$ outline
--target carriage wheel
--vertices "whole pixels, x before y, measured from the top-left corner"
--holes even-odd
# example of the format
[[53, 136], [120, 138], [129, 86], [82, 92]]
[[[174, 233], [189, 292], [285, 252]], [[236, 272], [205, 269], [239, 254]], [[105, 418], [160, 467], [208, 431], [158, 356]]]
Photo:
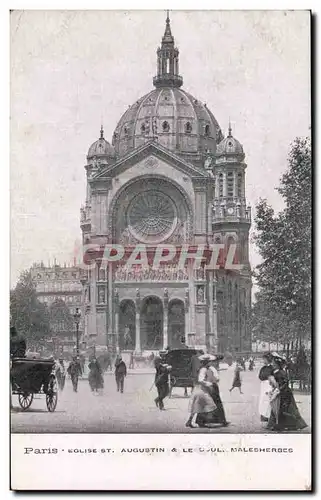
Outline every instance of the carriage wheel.
[[57, 384], [55, 376], [51, 376], [48, 386], [48, 390], [46, 396], [46, 405], [49, 412], [54, 412], [56, 408], [58, 399]]
[[28, 409], [31, 405], [34, 397], [33, 393], [26, 393], [24, 394], [19, 394], [18, 398], [20, 406], [24, 411]]
[[50, 393], [46, 395], [46, 402], [47, 408], [49, 412], [54, 412], [56, 408], [58, 399], [58, 397], [57, 393]]

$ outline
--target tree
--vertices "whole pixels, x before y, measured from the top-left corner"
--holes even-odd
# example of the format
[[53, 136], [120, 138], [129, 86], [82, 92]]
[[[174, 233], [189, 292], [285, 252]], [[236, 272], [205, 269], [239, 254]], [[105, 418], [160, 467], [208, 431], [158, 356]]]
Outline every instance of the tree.
[[56, 299], [52, 304], [49, 309], [50, 326], [53, 332], [57, 334], [62, 333], [68, 333], [73, 331], [73, 319], [67, 306], [62, 299]]
[[312, 204], [311, 171], [311, 146], [309, 138], [297, 138], [291, 147], [288, 159], [288, 167], [284, 175], [282, 175], [278, 189], [284, 200], [285, 206], [284, 210], [276, 214], [266, 200], [260, 200], [256, 208], [256, 231], [254, 239], [257, 245], [262, 258], [262, 263], [257, 266], [255, 274], [260, 292], [260, 308], [266, 308], [266, 320], [271, 321], [271, 311], [279, 316], [287, 326], [282, 328], [287, 332], [288, 339], [294, 330], [300, 338], [309, 336], [311, 327], [311, 208]]
[[49, 313], [46, 304], [41, 303], [37, 298], [35, 285], [32, 279], [30, 271], [23, 271], [14, 290], [11, 290], [10, 295], [10, 308], [11, 324], [15, 326], [18, 331], [26, 336], [26, 338], [32, 341], [40, 340], [50, 335], [49, 318]]

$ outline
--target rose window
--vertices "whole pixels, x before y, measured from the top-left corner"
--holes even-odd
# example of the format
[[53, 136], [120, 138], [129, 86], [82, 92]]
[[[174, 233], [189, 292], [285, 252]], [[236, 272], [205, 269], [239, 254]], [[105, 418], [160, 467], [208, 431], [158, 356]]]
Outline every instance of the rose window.
[[161, 241], [169, 237], [175, 229], [177, 219], [176, 212], [176, 208], [171, 198], [162, 192], [154, 190], [151, 190], [142, 192], [135, 197], [131, 203], [128, 210], [128, 218], [129, 228], [134, 237], [141, 241], [152, 242]]

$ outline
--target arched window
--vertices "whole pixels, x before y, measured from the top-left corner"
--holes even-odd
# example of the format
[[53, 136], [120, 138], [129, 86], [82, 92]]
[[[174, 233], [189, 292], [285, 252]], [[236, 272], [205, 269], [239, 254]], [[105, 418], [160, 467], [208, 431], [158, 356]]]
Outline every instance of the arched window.
[[166, 121], [164, 121], [162, 125], [162, 129], [164, 133], [165, 131], [165, 133], [169, 132], [170, 128], [169, 123]]
[[219, 197], [223, 197], [223, 175], [221, 172], [219, 175]]
[[207, 136], [207, 138], [210, 134], [210, 126], [207, 124], [205, 127], [205, 136]]
[[125, 126], [124, 129], [124, 134], [127, 135], [128, 135], [129, 129], [128, 131], [128, 127]]
[[185, 133], [191, 133], [192, 131], [192, 126], [190, 122], [187, 122], [185, 125]]
[[144, 134], [146, 130], [145, 124], [142, 124], [141, 127], [141, 133]]

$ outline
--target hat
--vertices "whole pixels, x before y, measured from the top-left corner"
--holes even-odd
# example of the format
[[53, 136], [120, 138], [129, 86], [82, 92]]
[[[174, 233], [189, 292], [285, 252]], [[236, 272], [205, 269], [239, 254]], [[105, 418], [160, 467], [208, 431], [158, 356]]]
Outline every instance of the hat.
[[219, 354], [215, 355], [211, 355], [211, 360], [218, 361], [222, 361], [224, 358], [224, 356]]
[[214, 358], [211, 355], [207, 354], [203, 354], [201, 355], [197, 358], [201, 361], [209, 361], [212, 359], [210, 358]]
[[274, 353], [271, 353], [272, 358], [276, 361], [279, 362], [286, 363], [286, 359], [285, 357], [281, 355], [276, 352], [272, 352]]

